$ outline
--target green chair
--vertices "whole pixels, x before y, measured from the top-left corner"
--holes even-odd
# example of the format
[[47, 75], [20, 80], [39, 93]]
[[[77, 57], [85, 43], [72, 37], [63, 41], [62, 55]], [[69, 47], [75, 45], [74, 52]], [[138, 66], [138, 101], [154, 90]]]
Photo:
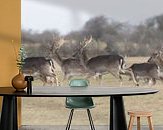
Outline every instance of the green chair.
[[[95, 107], [93, 101], [92, 97], [66, 97], [66, 103], [65, 101], [66, 107], [67, 108], [71, 109], [68, 121], [66, 128], [66, 130], [69, 130], [70, 128], [73, 115], [75, 109], [86, 109], [87, 111], [88, 116], [90, 124], [91, 130], [95, 130], [95, 129], [92, 118], [91, 114], [90, 109]], [[89, 81], [84, 79], [73, 79], [72, 81], [71, 79], [69, 86], [72, 87], [88, 87]]]

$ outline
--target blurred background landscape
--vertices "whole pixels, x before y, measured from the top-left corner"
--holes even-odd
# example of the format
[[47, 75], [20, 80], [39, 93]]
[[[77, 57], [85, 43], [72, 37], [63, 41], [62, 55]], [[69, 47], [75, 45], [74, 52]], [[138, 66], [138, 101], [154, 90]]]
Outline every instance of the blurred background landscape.
[[[114, 52], [118, 53], [122, 55], [131, 56], [148, 56], [156, 50], [157, 50], [161, 47], [163, 38], [163, 9], [160, 8], [161, 2], [160, 0], [154, 1], [153, 0], [149, 1], [145, 0], [141, 1], [132, 1], [126, 0], [122, 2], [115, 1], [109, 0], [110, 1], [103, 0], [99, 3], [92, 0], [88, 2], [84, 1], [80, 2], [76, 2], [73, 0], [64, 1], [50, 0], [39, 0], [41, 1], [33, 0], [22, 0], [22, 42], [27, 46], [27, 51], [29, 56], [33, 56], [42, 55], [46, 56], [46, 51], [41, 51], [48, 43], [52, 42], [53, 35], [62, 36], [66, 39], [73, 40], [77, 43], [82, 40], [85, 35], [91, 34], [94, 39], [94, 44], [97, 44], [96, 48], [101, 48], [99, 47], [105, 44], [104, 50], [108, 52]], [[28, 48], [33, 43], [33, 47]], [[92, 50], [96, 50], [94, 46]]]
[[[22, 0], [22, 43], [25, 48], [28, 57], [49, 57], [50, 50], [49, 45], [53, 44], [54, 40], [54, 37], [62, 38], [66, 39], [64, 43], [60, 48], [59, 52], [62, 58], [65, 59], [70, 57], [85, 37], [91, 35], [93, 39], [86, 49], [89, 58], [99, 55], [106, 54], [119, 54], [126, 58], [127, 67], [134, 63], [139, 63], [146, 62], [153, 53], [163, 47], [163, 1], [159, 0], [138, 0], [134, 1], [128, 0], [121, 2], [117, 0], [104, 0], [96, 1], [90, 0], [88, 1], [84, 0], [80, 1], [70, 0]], [[46, 98], [39, 98], [34, 100], [23, 98], [23, 119], [22, 123], [27, 124], [40, 125], [38, 124], [53, 125], [66, 125], [69, 111], [64, 108], [64, 98], [56, 98], [52, 99]], [[151, 87], [161, 90], [158, 94], [146, 96], [138, 96], [129, 98], [125, 97], [126, 110], [133, 109], [151, 110], [154, 115], [154, 124], [162, 125], [163, 120], [162, 116], [163, 110], [163, 104], [162, 89], [163, 83], [159, 81], [157, 84]], [[94, 98], [97, 106], [93, 111], [93, 116], [95, 119], [95, 124], [103, 125], [108, 124], [108, 120], [109, 102], [108, 98]], [[117, 79], [110, 75], [105, 75], [102, 81], [102, 85], [120, 86], [118, 79]], [[128, 81], [128, 77], [123, 77], [123, 83], [122, 88], [126, 86], [131, 87], [135, 87], [132, 81]], [[63, 78], [63, 74], [59, 65], [56, 64], [56, 74], [61, 82]], [[77, 120], [74, 119], [74, 124], [79, 124], [82, 119], [82, 123], [87, 124], [87, 119], [83, 118], [80, 120], [80, 116], [84, 114], [81, 112], [76, 118]], [[97, 85], [98, 83], [95, 79], [91, 78], [91, 85]], [[35, 81], [34, 86], [42, 85], [41, 81]], [[140, 87], [150, 87], [145, 84], [141, 83]], [[69, 81], [64, 81], [61, 85], [67, 85]]]

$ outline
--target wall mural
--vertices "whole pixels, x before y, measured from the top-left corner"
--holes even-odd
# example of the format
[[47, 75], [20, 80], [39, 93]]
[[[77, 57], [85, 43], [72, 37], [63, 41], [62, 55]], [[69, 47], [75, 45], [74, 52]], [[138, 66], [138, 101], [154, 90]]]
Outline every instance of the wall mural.
[[[43, 86], [56, 87], [68, 86], [70, 79], [79, 78], [84, 78], [88, 79], [91, 87], [95, 86], [99, 87], [104, 86], [121, 87], [122, 89], [125, 87], [151, 87], [160, 90], [158, 94], [146, 96], [136, 96], [125, 99], [125, 110], [147, 110], [152, 111], [154, 118], [154, 125], [162, 125], [162, 101], [163, 67], [163, 7], [162, 9], [163, 1], [161, 0], [84, 0], [21, 0], [22, 43], [27, 56], [23, 68], [24, 74], [30, 75], [34, 75], [33, 87]], [[67, 122], [67, 118], [60, 116], [67, 112], [64, 107], [65, 99], [58, 98], [55, 100], [52, 98], [40, 98], [33, 100], [23, 98], [24, 109], [31, 112], [31, 115], [41, 114], [41, 118], [34, 116], [30, 116], [29, 112], [24, 112], [23, 124], [32, 124], [37, 125], [44, 124], [51, 125], [58, 124], [62, 125]], [[93, 98], [95, 103], [97, 106], [93, 113], [93, 118], [96, 125], [104, 125], [108, 124], [108, 111], [110, 108], [108, 104], [108, 98], [102, 97], [100, 98]], [[74, 124], [80, 124], [81, 120], [73, 120]], [[81, 122], [87, 124], [87, 116]], [[83, 117], [83, 113], [79, 113], [78, 118]], [[53, 116], [47, 120], [47, 115]], [[45, 112], [46, 116], [42, 116]]]
[[[121, 85], [125, 82], [134, 85], [144, 84], [151, 85], [155, 85], [157, 80], [162, 80], [163, 78], [162, 70], [163, 66], [163, 49], [161, 49], [163, 41], [163, 9], [159, 3], [159, 1], [155, 5], [146, 0], [137, 1], [125, 0], [122, 2], [115, 0], [104, 0], [98, 1], [90, 0], [88, 1], [84, 0], [80, 1], [70, 0], [22, 0], [22, 42], [27, 54], [27, 58], [25, 60], [25, 64], [23, 68], [24, 73], [34, 75], [38, 84], [57, 86], [68, 83], [66, 82], [73, 78], [86, 78], [90, 80], [93, 85], [102, 84], [107, 85], [112, 83]], [[139, 57], [135, 58], [131, 59], [131, 57]], [[140, 82], [139, 79], [143, 79]]]

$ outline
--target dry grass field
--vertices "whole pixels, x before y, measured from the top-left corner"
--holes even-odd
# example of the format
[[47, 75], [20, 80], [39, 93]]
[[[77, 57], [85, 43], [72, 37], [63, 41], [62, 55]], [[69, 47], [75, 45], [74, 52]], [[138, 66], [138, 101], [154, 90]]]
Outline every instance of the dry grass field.
[[[65, 99], [66, 98], [23, 98], [22, 109], [22, 124], [25, 125], [66, 125], [68, 118], [69, 114], [69, 110], [64, 107]], [[163, 82], [157, 81], [157, 84], [151, 87], [160, 90], [160, 92], [153, 95], [136, 96], [124, 97], [124, 101], [125, 105], [127, 121], [128, 123], [128, 119], [127, 110], [143, 110], [152, 111], [153, 113], [153, 119], [154, 125], [163, 125]], [[109, 121], [108, 115], [109, 109], [109, 97], [95, 97], [97, 98], [93, 98], [96, 106], [92, 111], [92, 115], [94, 120], [94, 123], [98, 125], [107, 125]], [[132, 81], [128, 81], [128, 77], [123, 77], [124, 82], [122, 86], [120, 86], [119, 80], [110, 75], [105, 75], [102, 82], [105, 85], [109, 86], [122, 87], [122, 90], [124, 86], [131, 87], [135, 87]], [[88, 118], [86, 114], [86, 111], [80, 111], [82, 110], [78, 111], [75, 111], [74, 116], [72, 122], [73, 125], [87, 125], [88, 123]], [[133, 63], [145, 62], [147, 59], [147, 57], [131, 57], [133, 58], [128, 58], [126, 59], [127, 65], [129, 65]], [[92, 78], [90, 82], [91, 82], [91, 85], [98, 85], [98, 82], [96, 81]], [[142, 83], [139, 87], [150, 87], [146, 85], [147, 84]], [[60, 81], [62, 77], [62, 76], [58, 71], [59, 77]], [[146, 119], [144, 119], [143, 124], [144, 124], [148, 123]], [[63, 85], [67, 85], [67, 82], [64, 82]], [[41, 84], [36, 81], [37, 82], [33, 84]]]

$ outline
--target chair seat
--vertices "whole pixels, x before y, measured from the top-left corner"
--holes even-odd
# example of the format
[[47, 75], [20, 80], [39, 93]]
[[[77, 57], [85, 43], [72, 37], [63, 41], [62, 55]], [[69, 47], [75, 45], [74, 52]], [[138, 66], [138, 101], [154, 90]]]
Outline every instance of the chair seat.
[[65, 106], [66, 108], [71, 109], [90, 109], [95, 108], [95, 106], [91, 106], [83, 107], [75, 106], [71, 107], [69, 106]]
[[76, 109], [79, 108], [77, 109], [81, 108], [90, 109], [95, 107], [93, 102], [92, 97], [67, 97], [66, 99], [66, 103], [65, 107], [68, 108], [72, 109]]
[[140, 116], [144, 117], [143, 116], [145, 117], [152, 116], [152, 112], [146, 111], [128, 111], [128, 114], [132, 116], [142, 117]]

